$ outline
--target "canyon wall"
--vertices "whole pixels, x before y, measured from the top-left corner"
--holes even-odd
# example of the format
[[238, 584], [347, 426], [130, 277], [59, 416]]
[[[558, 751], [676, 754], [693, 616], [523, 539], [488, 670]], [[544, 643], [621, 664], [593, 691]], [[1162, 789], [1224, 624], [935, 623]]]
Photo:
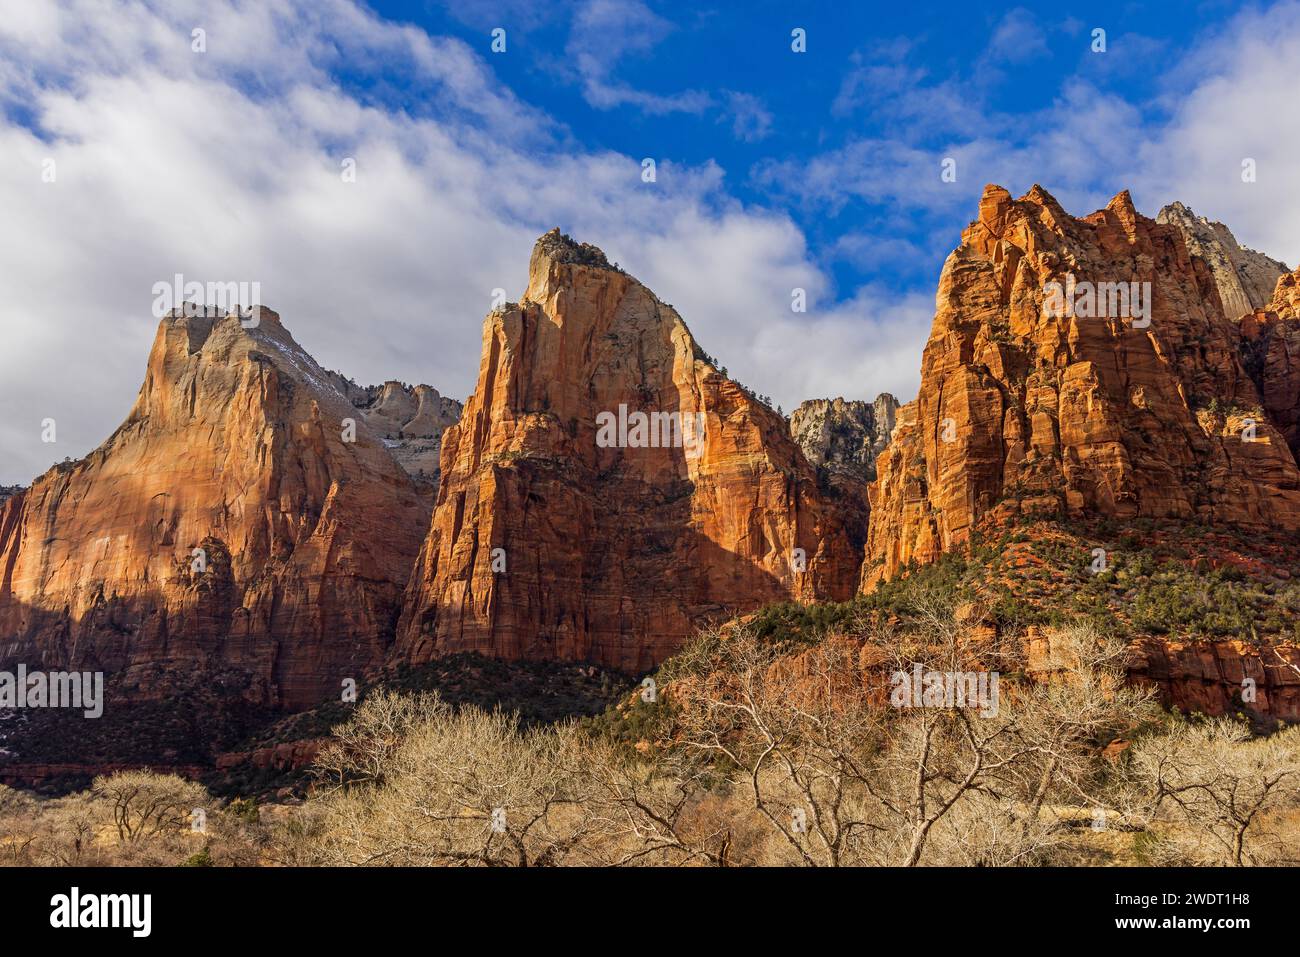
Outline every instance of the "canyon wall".
[[344, 434], [355, 409], [268, 308], [252, 328], [235, 313], [220, 317], [169, 315], [160, 324], [137, 401], [118, 431], [84, 459], [57, 465], [0, 506], [0, 663], [110, 671], [145, 695], [166, 693], [166, 669], [234, 668], [252, 675], [251, 697], [282, 708], [305, 708], [338, 694], [342, 681], [381, 661], [393, 639], [404, 586], [427, 527], [430, 505], [364, 421], [356, 422], [354, 441]]
[[[553, 231], [537, 241], [523, 300], [486, 317], [478, 383], [461, 419], [444, 435], [437, 509], [412, 580], [400, 628], [398, 657], [415, 663], [449, 651], [474, 650], [501, 657], [576, 659], [630, 671], [647, 670], [677, 649], [707, 620], [780, 600], [846, 599], [853, 594], [865, 514], [857, 504], [847, 509], [818, 486], [817, 478], [780, 415], [712, 365], [675, 310], [592, 248]], [[682, 423], [685, 439], [641, 444], [631, 428], [624, 443], [601, 441], [602, 418], [632, 421], [639, 413], [651, 416], [650, 441], [661, 431], [654, 423]]]
[[1240, 317], [1238, 321], [1242, 337], [1242, 350], [1245, 367], [1257, 386], [1266, 416], [1282, 433], [1293, 455], [1300, 455], [1300, 271], [1283, 275], [1278, 281], [1271, 299], [1261, 307]]
[[[1284, 438], [1264, 415], [1257, 385], [1242, 363], [1240, 327], [1225, 317], [1214, 275], [1204, 260], [1191, 256], [1180, 229], [1137, 214], [1126, 192], [1086, 218], [1071, 217], [1039, 186], [1017, 201], [1000, 187], [989, 186], [981, 199], [978, 218], [962, 233], [962, 243], [947, 259], [940, 279], [932, 332], [923, 354], [919, 397], [899, 410], [894, 437], [877, 462], [878, 477], [871, 489], [871, 528], [863, 584], [894, 576], [908, 561], [928, 561], [968, 539], [975, 524], [995, 509], [1058, 509], [1064, 514], [1187, 519], [1254, 529], [1300, 530], [1300, 472]], [[1103, 315], [1096, 299], [1087, 304], [1083, 294], [1121, 283], [1137, 292], [1125, 315]], [[1050, 283], [1073, 294], [1065, 315]]]

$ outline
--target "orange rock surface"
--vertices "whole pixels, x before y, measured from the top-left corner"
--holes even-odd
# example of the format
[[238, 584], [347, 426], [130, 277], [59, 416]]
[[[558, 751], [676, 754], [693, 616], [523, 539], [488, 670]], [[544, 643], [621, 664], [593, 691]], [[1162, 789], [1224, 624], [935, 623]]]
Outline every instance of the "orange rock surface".
[[1242, 335], [1242, 352], [1246, 368], [1257, 385], [1267, 416], [1282, 432], [1293, 454], [1300, 454], [1300, 270], [1284, 275], [1278, 280], [1272, 300], [1262, 308], [1242, 316], [1239, 323]]
[[[1129, 668], [1130, 677], [1138, 686], [1153, 685], [1158, 691], [1161, 703], [1188, 713], [1199, 713], [1215, 717], [1239, 713], [1262, 715], [1288, 722], [1300, 721], [1300, 649], [1291, 646], [1279, 648], [1254, 646], [1244, 641], [1185, 642], [1145, 638], [1135, 642], [1133, 661]], [[1027, 672], [1032, 676], [1044, 673], [1051, 658], [1052, 633], [1031, 629], [1026, 640]]]
[[[1137, 214], [1127, 193], [1120, 193], [1106, 208], [1081, 219], [1070, 216], [1039, 186], [1017, 201], [1006, 190], [990, 185], [982, 197], [978, 214], [943, 267], [931, 336], [923, 354], [920, 395], [900, 410], [893, 438], [877, 462], [878, 477], [871, 489], [871, 529], [864, 570], [864, 586], [895, 575], [909, 560], [926, 561], [967, 540], [974, 525], [1000, 503], [1012, 500], [1069, 514], [1184, 518], [1251, 528], [1300, 529], [1300, 474], [1290, 448], [1264, 413], [1260, 395], [1240, 356], [1241, 331], [1224, 316], [1213, 274], [1203, 260], [1191, 257], [1179, 229]], [[1053, 282], [1082, 291], [1085, 283], [1150, 283], [1149, 325], [1131, 304], [1128, 315], [1093, 317], [1050, 308]], [[1250, 419], [1255, 422], [1254, 441], [1245, 441]]]
[[[459, 423], [445, 433], [441, 461], [442, 479], [432, 525], [414, 574], [399, 631], [398, 657], [416, 663], [443, 652], [474, 650], [499, 657], [579, 659], [632, 671], [649, 668], [677, 649], [702, 621], [782, 599], [850, 598], [865, 530], [826, 493], [819, 491], [814, 470], [797, 447], [783, 418], [710, 364], [676, 311], [590, 246], [576, 244], [556, 231], [541, 238], [533, 251], [525, 299], [486, 317], [478, 383]], [[622, 404], [628, 413], [678, 414], [683, 422], [703, 421], [701, 446], [604, 447], [597, 442], [602, 413], [617, 415]]]
[[[85, 459], [57, 466], [0, 506], [0, 657], [4, 662], [128, 673], [143, 666], [234, 667], [254, 675], [254, 693], [263, 703], [301, 709], [338, 694], [343, 680], [380, 661], [391, 643], [406, 579], [427, 525], [428, 511], [409, 478], [319, 366], [299, 347], [274, 313], [263, 308], [257, 327], [246, 328], [235, 313], [221, 318], [170, 316], [161, 321], [137, 402], [120, 429]], [[355, 420], [355, 441], [345, 441], [345, 418]]]

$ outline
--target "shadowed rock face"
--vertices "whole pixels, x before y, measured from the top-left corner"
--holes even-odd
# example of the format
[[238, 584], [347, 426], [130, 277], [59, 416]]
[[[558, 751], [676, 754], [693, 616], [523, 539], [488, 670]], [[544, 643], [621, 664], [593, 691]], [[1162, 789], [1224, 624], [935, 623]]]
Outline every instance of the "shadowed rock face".
[[[57, 466], [0, 506], [0, 661], [124, 673], [153, 672], [161, 666], [197, 669], [232, 667], [253, 676], [249, 696], [271, 705], [301, 709], [338, 694], [342, 681], [381, 661], [393, 637], [404, 585], [427, 525], [428, 505], [366, 422], [357, 422], [355, 442], [343, 441], [343, 421], [356, 411], [268, 309], [256, 327], [245, 329], [235, 314], [221, 318], [170, 316], [161, 321], [138, 400], [123, 425], [86, 459]], [[166, 691], [141, 681], [140, 694]]]
[[873, 403], [835, 399], [807, 400], [790, 417], [791, 434], [809, 461], [817, 470], [819, 484], [827, 494], [834, 497], [843, 515], [857, 528], [866, 528], [869, 522], [868, 487], [876, 474], [875, 461], [888, 442], [894, 426], [898, 402], [891, 394], [880, 394]]
[[[1260, 393], [1240, 358], [1241, 332], [1224, 314], [1214, 274], [1201, 258], [1190, 256], [1181, 229], [1139, 215], [1125, 192], [1095, 214], [1076, 220], [1039, 186], [1019, 200], [991, 185], [981, 199], [979, 214], [943, 267], [931, 337], [924, 351], [920, 395], [900, 411], [894, 437], [877, 462], [878, 477], [871, 490], [872, 525], [864, 574], [867, 587], [911, 560], [927, 561], [967, 539], [975, 523], [993, 511], [1030, 507], [1124, 518], [1167, 517], [1226, 523], [1244, 528], [1300, 529], [1300, 473], [1287, 443], [1263, 413]], [[1132, 318], [1093, 318], [1046, 309], [1051, 282], [1066, 283], [1151, 283], [1150, 325], [1137, 329]], [[1257, 442], [1242, 442], [1247, 418], [1255, 418]]]
[[[818, 489], [816, 474], [790, 436], [786, 421], [711, 366], [674, 309], [606, 260], [602, 252], [553, 232], [538, 240], [523, 301], [486, 317], [479, 381], [460, 421], [446, 431], [442, 449], [442, 480], [433, 522], [413, 576], [400, 629], [398, 657], [418, 662], [442, 652], [473, 650], [509, 658], [577, 658], [634, 672], [651, 667], [680, 646], [702, 620], [782, 599], [845, 598], [854, 592], [856, 558], [864, 533], [858, 513], [845, 510]], [[631, 427], [624, 447], [597, 442], [603, 415], [617, 418], [621, 405], [628, 414], [658, 414], [704, 425], [701, 441], [635, 448]]]
[[1156, 218], [1157, 223], [1174, 225], [1182, 235], [1190, 254], [1203, 260], [1211, 271], [1226, 317], [1231, 320], [1264, 307], [1268, 303], [1278, 279], [1288, 270], [1284, 264], [1261, 253], [1240, 246], [1227, 226], [1196, 215], [1182, 203], [1175, 202], [1160, 210]]
[[1271, 422], [1280, 429], [1294, 455], [1300, 455], [1300, 271], [1283, 275], [1278, 281], [1272, 298], [1263, 307], [1241, 317], [1239, 323], [1242, 336], [1242, 353], [1245, 366], [1259, 390], [1265, 411]]
[[1300, 272], [1288, 272], [1286, 265], [1263, 254], [1240, 246], [1226, 225], [1199, 217], [1181, 203], [1174, 203], [1160, 210], [1156, 222], [1172, 224], [1180, 231], [1192, 257], [1200, 259], [1210, 268], [1227, 319], [1238, 321], [1242, 335], [1241, 358], [1258, 391], [1268, 418], [1283, 434], [1293, 455], [1300, 453], [1300, 321], [1297, 288]]

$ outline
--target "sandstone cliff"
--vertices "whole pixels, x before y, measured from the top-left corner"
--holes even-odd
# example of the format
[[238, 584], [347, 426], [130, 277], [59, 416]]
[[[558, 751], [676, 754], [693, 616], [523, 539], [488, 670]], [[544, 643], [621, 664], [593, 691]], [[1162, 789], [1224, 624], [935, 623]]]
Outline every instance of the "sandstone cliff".
[[[943, 267], [918, 399], [899, 410], [898, 428], [877, 462], [878, 478], [871, 489], [872, 525], [863, 576], [868, 587], [912, 560], [927, 561], [967, 539], [978, 521], [996, 508], [1122, 518], [1163, 517], [1230, 524], [1245, 529], [1300, 529], [1300, 472], [1286, 443], [1264, 415], [1258, 389], [1239, 358], [1240, 330], [1225, 317], [1212, 269], [1190, 253], [1179, 226], [1160, 224], [1137, 213], [1126, 192], [1104, 209], [1078, 220], [1038, 186], [1015, 201], [1006, 190], [990, 186], [980, 202], [979, 214]], [[1134, 283], [1136, 308], [1122, 303], [1112, 285]], [[1101, 289], [1110, 288], [1108, 309], [1096, 309]], [[1087, 303], [1083, 293], [1096, 289], [1099, 296]], [[1061, 310], [1062, 288], [1072, 303]]]
[[247, 329], [235, 313], [221, 318], [170, 316], [161, 321], [138, 399], [123, 425], [86, 459], [56, 466], [0, 507], [0, 662], [110, 671], [144, 695], [167, 692], [165, 669], [233, 668], [251, 676], [249, 697], [275, 706], [302, 708], [339, 693], [342, 681], [381, 661], [393, 637], [403, 589], [426, 527], [430, 508], [364, 420], [350, 442], [344, 422], [355, 410], [270, 310], [262, 309], [259, 325]]
[[[818, 487], [816, 474], [793, 440], [783, 418], [723, 375], [707, 360], [676, 311], [588, 245], [578, 245], [555, 230], [536, 243], [524, 299], [486, 317], [478, 384], [459, 422], [446, 430], [442, 450], [442, 479], [433, 521], [412, 580], [400, 628], [398, 657], [416, 662], [450, 651], [474, 650], [507, 658], [572, 658], [637, 672], [665, 659], [708, 618], [782, 599], [847, 598], [854, 592], [856, 558], [865, 531]], [[641, 414], [650, 416], [649, 437], [634, 424]], [[655, 442], [676, 421], [679, 432]], [[616, 442], [605, 429], [618, 419]]]
[[1268, 302], [1277, 281], [1288, 270], [1284, 264], [1261, 253], [1240, 246], [1227, 226], [1196, 215], [1182, 203], [1176, 202], [1161, 209], [1155, 218], [1158, 223], [1173, 225], [1179, 230], [1191, 255], [1202, 259], [1211, 270], [1226, 318], [1233, 319], [1262, 307]]
[[1239, 323], [1242, 336], [1242, 351], [1245, 367], [1258, 387], [1266, 415], [1281, 431], [1294, 455], [1300, 455], [1300, 271], [1282, 276], [1278, 281], [1272, 299], [1262, 307], [1241, 317]]

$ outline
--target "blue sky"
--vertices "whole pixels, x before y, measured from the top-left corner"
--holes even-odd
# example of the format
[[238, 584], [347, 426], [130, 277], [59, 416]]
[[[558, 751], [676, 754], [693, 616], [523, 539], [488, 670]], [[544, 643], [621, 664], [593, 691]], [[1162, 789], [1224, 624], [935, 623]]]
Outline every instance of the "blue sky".
[[[1065, 90], [1085, 86], [1141, 108], [1141, 125], [1155, 127], [1168, 119], [1166, 66], [1241, 11], [1243, 5], [1229, 2], [988, 5], [963, 3], [744, 3], [703, 5], [627, 2], [533, 4], [376, 1], [370, 4], [382, 16], [488, 49], [493, 28], [507, 30], [507, 53], [486, 57], [500, 83], [563, 124], [582, 145], [695, 166], [715, 164], [723, 170], [725, 192], [741, 202], [780, 210], [799, 224], [839, 296], [875, 279], [931, 285], [985, 184], [1014, 171], [994, 153], [963, 162], [963, 142], [980, 133], [1033, 153], [1033, 138], [1023, 119], [1059, 107]], [[883, 185], [853, 184], [851, 177], [812, 191], [799, 181], [802, 170], [817, 158], [873, 141], [895, 141], [931, 157], [936, 181], [942, 156], [958, 157], [960, 174], [945, 198], [909, 195], [914, 166], [873, 151]], [[1116, 175], [1131, 144], [1118, 135], [1091, 148], [1116, 154], [1069, 183], [1045, 183], [1063, 194], [1111, 195], [1133, 185]], [[798, 56], [790, 49], [795, 26], [806, 30], [807, 52]], [[1106, 52], [1093, 52], [1093, 28], [1106, 29]], [[404, 108], [422, 109], [418, 98], [403, 101]], [[1009, 182], [1018, 195], [1031, 183]], [[1164, 198], [1135, 196], [1147, 206]]]
[[[6, 348], [0, 356], [0, 482], [26, 482], [62, 457], [86, 454], [119, 424], [134, 400], [157, 323], [150, 311], [153, 284], [179, 273], [199, 281], [255, 281], [299, 341], [324, 364], [364, 382], [420, 380], [461, 399], [475, 386], [483, 320], [496, 288], [522, 294], [531, 243], [553, 225], [598, 246], [680, 311], [700, 342], [742, 381], [790, 409], [805, 397], [914, 397], [939, 272], [989, 181], [1021, 194], [1040, 182], [1076, 215], [1093, 211], [1126, 187], [1148, 216], [1175, 198], [1232, 227], [1241, 241], [1294, 265], [1300, 258], [1299, 2], [1026, 4], [995, 9], [974, 4], [669, 4], [640, 0], [402, 2], [346, 0], [27, 0], [0, 17], [0, 268]], [[1246, 156], [1258, 162], [1258, 181], [1243, 184], [1239, 165]], [[790, 312], [792, 289], [807, 289], [808, 313]], [[58, 444], [41, 442], [43, 419], [58, 421]], [[491, 30], [506, 29], [506, 52], [493, 54]], [[806, 30], [807, 52], [791, 51], [793, 28]], [[657, 181], [642, 182], [641, 161], [656, 159]], [[956, 160], [955, 182], [940, 179], [944, 157]], [[1106, 52], [1091, 52], [1096, 28], [1106, 30]], [[355, 161], [355, 182], [339, 176], [345, 161]]]

